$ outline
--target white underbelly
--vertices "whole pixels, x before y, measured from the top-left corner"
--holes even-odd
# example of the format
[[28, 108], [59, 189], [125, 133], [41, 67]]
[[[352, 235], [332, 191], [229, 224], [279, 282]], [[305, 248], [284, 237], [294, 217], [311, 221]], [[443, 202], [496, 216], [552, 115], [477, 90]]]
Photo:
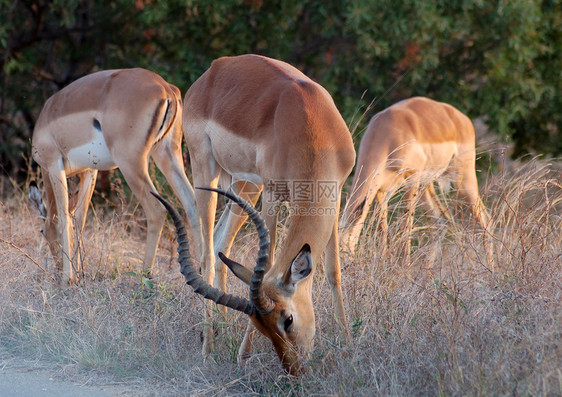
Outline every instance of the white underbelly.
[[451, 141], [441, 143], [423, 144], [421, 145], [426, 156], [426, 161], [425, 168], [428, 170], [443, 170], [447, 168], [452, 158], [457, 155], [458, 149], [458, 143]]
[[92, 139], [88, 142], [82, 145], [69, 150], [65, 160], [65, 167], [66, 173], [70, 175], [86, 169], [109, 170], [117, 167], [106, 144], [102, 131], [92, 126]]

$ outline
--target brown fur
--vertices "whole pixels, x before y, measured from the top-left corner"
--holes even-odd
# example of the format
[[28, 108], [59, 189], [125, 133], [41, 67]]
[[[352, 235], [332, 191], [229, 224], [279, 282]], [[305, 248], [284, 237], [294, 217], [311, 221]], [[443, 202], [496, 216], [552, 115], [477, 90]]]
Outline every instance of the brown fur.
[[386, 194], [395, 190], [408, 180], [409, 184], [406, 194], [407, 218], [406, 231], [409, 235], [413, 220], [413, 209], [420, 186], [426, 186], [423, 197], [428, 207], [437, 216], [451, 217], [449, 213], [441, 204], [434, 190], [433, 182], [445, 174], [451, 177], [461, 196], [467, 203], [483, 228], [487, 227], [489, 218], [479, 196], [475, 170], [475, 138], [473, 125], [469, 118], [450, 105], [421, 97], [414, 97], [398, 103], [375, 115], [371, 120], [360, 144], [359, 153], [351, 194], [342, 217], [343, 221], [342, 239], [349, 250], [354, 253], [365, 219], [372, 202], [376, 198], [381, 208], [380, 224], [383, 234], [383, 241], [386, 241], [388, 227], [386, 221], [388, 200]]
[[[152, 72], [142, 69], [125, 69], [97, 72], [77, 80], [48, 99], [36, 123], [33, 138], [33, 157], [42, 168], [43, 184], [47, 194], [47, 213], [45, 234], [53, 255], [63, 267], [63, 284], [74, 281], [79, 261], [77, 245], [73, 247], [74, 234], [72, 216], [79, 234], [83, 229], [98, 170], [105, 170], [119, 167], [131, 189], [139, 200], [146, 214], [148, 227], [144, 266], [152, 267], [166, 212], [159, 202], [149, 192], [156, 192], [148, 174], [148, 159], [152, 156], [182, 201], [197, 232], [198, 220], [194, 215], [194, 194], [184, 172], [181, 150], [181, 99], [179, 89]], [[80, 186], [75, 205], [69, 208], [67, 178], [73, 175], [80, 176]]]
[[[289, 372], [298, 373], [299, 367], [296, 351], [310, 351], [315, 331], [311, 292], [312, 276], [306, 277], [291, 289], [279, 281], [292, 265], [294, 259], [306, 243], [310, 245], [312, 265], [317, 264], [322, 253], [327, 250], [326, 268], [332, 289], [337, 319], [345, 329], [346, 324], [341, 293], [337, 230], [341, 188], [354, 165], [355, 153], [350, 133], [328, 92], [292, 66], [280, 61], [254, 55], [218, 59], [189, 89], [184, 100], [184, 133], [189, 148], [195, 186], [217, 186], [220, 179], [233, 184], [233, 189], [255, 203], [263, 187], [262, 213], [270, 230], [272, 243], [270, 268], [262, 284], [262, 289], [268, 297], [276, 302], [276, 309], [268, 315], [255, 315], [252, 320], [259, 330], [271, 339], [280, 358]], [[214, 237], [212, 231], [216, 207], [216, 196], [206, 191], [196, 191], [198, 209], [201, 216], [204, 245], [202, 262], [204, 277], [222, 289], [226, 288], [226, 269], [222, 263], [215, 263], [215, 252], [222, 251], [228, 255], [234, 238], [246, 217], [237, 209], [232, 207], [220, 220]], [[336, 192], [332, 198], [299, 203], [294, 195], [289, 198], [290, 206], [309, 213], [320, 207], [332, 213], [327, 216], [292, 216], [285, 243], [273, 261], [276, 235], [278, 201], [271, 198], [282, 189], [284, 182], [300, 181], [332, 181], [337, 184]], [[284, 313], [292, 313], [294, 320], [292, 332], [286, 333], [278, 328]], [[207, 330], [202, 353], [207, 356], [211, 349], [211, 333]], [[248, 333], [240, 349], [239, 357], [243, 357], [250, 349], [250, 337]], [[252, 184], [256, 186], [250, 194], [248, 187]], [[213, 239], [218, 237], [219, 242], [216, 247]]]

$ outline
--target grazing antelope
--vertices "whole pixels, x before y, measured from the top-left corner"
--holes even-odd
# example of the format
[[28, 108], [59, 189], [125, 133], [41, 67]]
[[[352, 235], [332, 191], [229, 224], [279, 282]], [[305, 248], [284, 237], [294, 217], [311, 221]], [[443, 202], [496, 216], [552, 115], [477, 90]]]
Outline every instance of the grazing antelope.
[[[203, 240], [202, 271], [204, 282], [224, 291], [226, 287], [226, 268], [222, 262], [215, 262], [216, 253], [227, 263], [237, 277], [249, 285], [256, 310], [250, 321], [271, 340], [282, 363], [288, 372], [296, 374], [301, 370], [299, 354], [311, 351], [315, 330], [315, 321], [312, 300], [312, 282], [314, 271], [322, 253], [326, 252], [325, 269], [331, 289], [336, 319], [343, 330], [347, 329], [341, 289], [338, 247], [338, 219], [341, 189], [354, 164], [355, 153], [350, 133], [328, 92], [295, 68], [281, 61], [255, 55], [243, 55], [216, 59], [210, 67], [188, 90], [184, 99], [183, 125], [195, 186], [215, 188], [220, 184], [231, 185], [233, 192], [255, 204], [262, 189], [262, 215], [269, 232], [271, 243], [261, 279], [256, 283], [251, 271], [227, 258], [235, 236], [247, 217], [237, 206], [231, 206], [223, 214], [213, 235], [217, 195], [209, 190], [196, 190], [196, 202], [201, 221]], [[278, 216], [282, 202], [288, 202], [291, 213], [285, 242], [273, 261]], [[239, 351], [239, 359], [245, 358], [251, 349], [253, 330], [250, 325]], [[212, 330], [208, 326], [204, 333], [203, 356], [208, 357], [212, 347]], [[210, 306], [205, 315], [210, 316]]]
[[[108, 170], [119, 167], [129, 186], [141, 203], [147, 218], [147, 240], [143, 266], [151, 269], [167, 210], [149, 193], [156, 192], [148, 173], [149, 155], [153, 158], [182, 202], [192, 226], [198, 231], [199, 221], [195, 208], [194, 193], [184, 171], [181, 149], [182, 132], [181, 127], [181, 95], [178, 88], [168, 83], [155, 73], [143, 69], [103, 70], [89, 75], [72, 83], [49, 98], [43, 107], [35, 127], [32, 142], [33, 158], [41, 166], [43, 185], [46, 192], [45, 236], [58, 266], [62, 268], [61, 284], [65, 285], [75, 281], [76, 266], [79, 261], [78, 244], [73, 243], [74, 236], [72, 218], [74, 216], [76, 232], [82, 233], [98, 170]], [[79, 175], [79, 187], [76, 199], [69, 205], [67, 178], [74, 175]], [[32, 186], [29, 193], [37, 204], [41, 201], [37, 188]], [[194, 232], [196, 240], [200, 240], [200, 233]]]
[[[400, 102], [375, 115], [371, 120], [360, 144], [357, 164], [350, 197], [342, 215], [342, 242], [350, 252], [354, 252], [369, 209], [375, 197], [380, 207], [380, 227], [382, 231], [382, 240], [386, 245], [388, 229], [387, 220], [388, 193], [394, 191], [408, 181], [408, 186], [405, 194], [406, 206], [406, 231], [408, 238], [412, 227], [416, 197], [421, 187], [425, 188], [422, 198], [428, 208], [435, 216], [451, 218], [450, 214], [437, 197], [433, 184], [438, 178], [447, 176], [451, 178], [460, 195], [470, 207], [473, 215], [484, 230], [488, 225], [489, 217], [479, 195], [475, 169], [475, 135], [473, 125], [469, 118], [450, 105], [421, 97], [415, 97]], [[409, 240], [405, 251], [407, 256], [409, 251]]]

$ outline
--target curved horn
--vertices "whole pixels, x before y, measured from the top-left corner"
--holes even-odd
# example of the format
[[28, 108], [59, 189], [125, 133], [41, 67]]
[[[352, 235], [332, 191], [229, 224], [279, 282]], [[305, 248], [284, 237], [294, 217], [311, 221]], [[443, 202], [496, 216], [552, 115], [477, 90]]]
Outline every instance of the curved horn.
[[191, 286], [195, 292], [214, 302], [245, 313], [251, 316], [256, 309], [253, 303], [246, 299], [234, 296], [224, 292], [207, 284], [195, 269], [192, 260], [187, 239], [187, 234], [184, 221], [173, 206], [157, 194], [153, 192], [151, 193], [163, 204], [170, 214], [176, 228], [178, 244], [179, 263], [181, 267], [180, 272], [184, 275], [187, 284]]
[[246, 212], [253, 222], [257, 229], [259, 240], [259, 250], [253, 274], [250, 281], [250, 301], [254, 304], [257, 311], [261, 314], [267, 314], [272, 312], [275, 306], [274, 302], [262, 292], [261, 287], [269, 257], [270, 241], [269, 231], [258, 211], [248, 202], [234, 193], [212, 188], [204, 188], [198, 187], [198, 189], [216, 192], [227, 197], [236, 203]]

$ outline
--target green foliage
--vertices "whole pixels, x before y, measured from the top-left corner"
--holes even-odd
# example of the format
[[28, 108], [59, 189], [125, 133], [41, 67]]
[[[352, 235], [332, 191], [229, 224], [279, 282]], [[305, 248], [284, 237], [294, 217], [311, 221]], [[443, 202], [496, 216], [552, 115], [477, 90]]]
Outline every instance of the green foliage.
[[154, 283], [149, 276], [150, 276], [148, 269], [137, 274], [136, 272], [130, 271], [123, 273], [126, 275], [132, 276], [139, 279], [144, 294], [144, 298], [153, 296], [156, 292]]
[[[45, 100], [56, 91], [85, 74], [102, 69], [141, 66], [155, 71], [184, 91], [217, 57], [247, 53], [257, 53], [281, 59], [293, 64], [328, 89], [351, 128], [357, 127], [355, 141], [371, 115], [395, 102], [413, 95], [424, 95], [453, 104], [473, 118], [484, 117], [489, 127], [504, 139], [512, 139], [518, 156], [528, 152], [562, 154], [562, 100], [558, 94], [562, 88], [562, 4], [553, 0], [468, 0], [421, 2], [412, 0], [343, 0], [271, 0], [187, 0], [154, 1], [150, 0], [93, 2], [82, 0], [0, 0], [0, 166], [3, 172], [13, 175], [23, 167], [20, 153], [28, 153], [34, 123]], [[359, 116], [366, 110], [365, 119]]]

